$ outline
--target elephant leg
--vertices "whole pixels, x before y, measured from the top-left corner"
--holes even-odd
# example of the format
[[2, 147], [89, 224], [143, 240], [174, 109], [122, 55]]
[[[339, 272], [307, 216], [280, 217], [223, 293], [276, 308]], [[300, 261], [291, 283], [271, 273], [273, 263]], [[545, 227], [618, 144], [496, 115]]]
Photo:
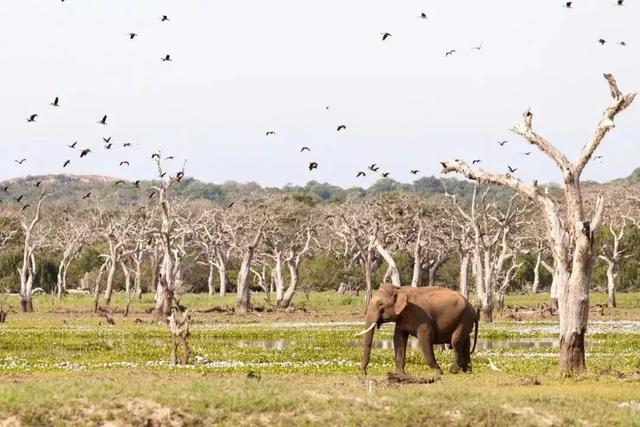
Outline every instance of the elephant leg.
[[468, 337], [463, 341], [463, 363], [462, 367], [464, 372], [471, 372], [471, 362], [470, 355], [471, 339], [472, 338]]
[[406, 354], [408, 338], [408, 333], [405, 332], [396, 327], [394, 334], [394, 348], [395, 352], [396, 374], [403, 376], [407, 374], [405, 372]]
[[427, 365], [432, 369], [436, 370], [440, 374], [444, 373], [435, 359], [435, 355], [433, 350], [434, 332], [424, 325], [419, 327], [417, 333], [417, 337]]
[[451, 340], [451, 344], [453, 348], [454, 354], [454, 360], [450, 370], [450, 372], [455, 374], [460, 372], [460, 370], [464, 370], [465, 363], [464, 360], [464, 341], [465, 339], [462, 335], [462, 327], [458, 327], [452, 335]]

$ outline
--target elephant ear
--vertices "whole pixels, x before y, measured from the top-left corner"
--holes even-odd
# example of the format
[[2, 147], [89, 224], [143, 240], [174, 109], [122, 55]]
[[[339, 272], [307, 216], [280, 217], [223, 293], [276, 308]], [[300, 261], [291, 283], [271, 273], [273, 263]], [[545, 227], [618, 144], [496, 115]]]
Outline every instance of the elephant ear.
[[400, 314], [405, 308], [408, 302], [407, 296], [405, 292], [402, 292], [397, 294], [396, 300], [394, 306], [394, 310], [396, 315], [400, 315]]

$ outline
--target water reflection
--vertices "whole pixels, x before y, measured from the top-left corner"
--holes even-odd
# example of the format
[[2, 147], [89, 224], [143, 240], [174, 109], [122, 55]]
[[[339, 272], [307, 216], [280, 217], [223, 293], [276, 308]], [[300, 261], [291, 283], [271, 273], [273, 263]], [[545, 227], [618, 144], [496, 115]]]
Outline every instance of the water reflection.
[[[485, 350], [511, 348], [559, 348], [560, 343], [559, 340], [548, 338], [523, 338], [521, 339], [509, 339], [505, 340], [499, 339], [479, 339], [475, 348]], [[371, 347], [384, 349], [393, 350], [393, 340], [374, 340]], [[408, 348], [417, 350], [419, 347], [418, 339], [409, 339]], [[351, 347], [362, 347], [363, 341], [351, 341], [347, 344]], [[441, 347], [436, 345], [436, 348]]]

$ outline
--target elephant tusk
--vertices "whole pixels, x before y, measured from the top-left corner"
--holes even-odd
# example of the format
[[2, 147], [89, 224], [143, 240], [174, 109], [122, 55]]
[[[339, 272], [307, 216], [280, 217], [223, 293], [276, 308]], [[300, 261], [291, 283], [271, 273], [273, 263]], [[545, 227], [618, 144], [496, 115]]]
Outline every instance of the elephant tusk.
[[375, 328], [376, 324], [374, 323], [372, 323], [368, 328], [360, 332], [355, 335], [356, 337], [361, 336], [367, 333], [373, 329]]

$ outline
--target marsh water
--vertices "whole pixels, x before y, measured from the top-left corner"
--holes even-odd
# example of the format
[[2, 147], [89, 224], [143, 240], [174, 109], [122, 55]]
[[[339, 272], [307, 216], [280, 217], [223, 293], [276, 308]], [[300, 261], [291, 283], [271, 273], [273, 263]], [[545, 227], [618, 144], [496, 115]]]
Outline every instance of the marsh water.
[[[512, 348], [559, 348], [559, 340], [548, 338], [521, 338], [519, 339], [479, 339], [477, 343], [477, 348], [484, 350]], [[236, 341], [236, 345], [240, 347], [254, 347], [266, 350], [283, 350], [295, 345], [295, 341], [283, 340], [262, 340], [258, 341]], [[372, 346], [376, 348], [393, 350], [393, 340], [385, 339], [374, 340]], [[346, 343], [348, 347], [362, 347], [363, 343], [362, 340], [351, 340]], [[419, 349], [418, 340], [411, 338], [407, 346], [411, 349]]]

